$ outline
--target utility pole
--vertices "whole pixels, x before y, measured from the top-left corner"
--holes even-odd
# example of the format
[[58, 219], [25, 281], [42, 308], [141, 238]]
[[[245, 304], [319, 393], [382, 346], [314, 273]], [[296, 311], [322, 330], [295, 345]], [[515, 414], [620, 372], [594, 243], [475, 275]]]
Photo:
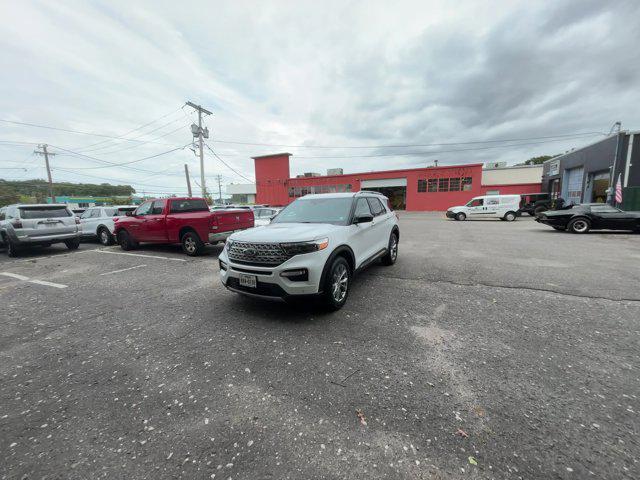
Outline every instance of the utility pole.
[[48, 178], [49, 188], [49, 192], [51, 199], [52, 203], [55, 203], [56, 201], [53, 191], [53, 186], [51, 173], [49, 161], [49, 155], [54, 156], [57, 154], [48, 152], [47, 150], [48, 144], [43, 144], [38, 147], [42, 149], [42, 151], [36, 149], [34, 153], [44, 156]]
[[185, 173], [188, 190], [188, 196], [191, 197], [192, 197], [192, 192], [190, 179], [189, 174], [188, 165], [186, 164], [184, 164]]
[[222, 204], [223, 204], [221, 188], [221, 180], [222, 176], [220, 175], [216, 175], [217, 181], [218, 181], [219, 199], [219, 203]]
[[201, 106], [189, 101], [185, 104], [195, 109], [198, 113], [198, 125], [193, 124], [191, 127], [192, 133], [194, 137], [198, 136], [199, 146], [200, 167], [201, 181], [202, 197], [206, 197], [206, 190], [204, 168], [203, 138], [209, 138], [209, 133], [207, 128], [202, 129], [202, 114], [211, 115], [212, 113]]

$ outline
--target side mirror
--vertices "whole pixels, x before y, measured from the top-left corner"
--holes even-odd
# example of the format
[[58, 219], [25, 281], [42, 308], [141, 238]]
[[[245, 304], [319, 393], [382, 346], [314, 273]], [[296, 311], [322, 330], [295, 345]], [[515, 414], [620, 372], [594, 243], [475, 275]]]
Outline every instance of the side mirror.
[[372, 222], [373, 220], [373, 216], [371, 215], [361, 215], [363, 216], [356, 217], [354, 221], [355, 224], [366, 223]]

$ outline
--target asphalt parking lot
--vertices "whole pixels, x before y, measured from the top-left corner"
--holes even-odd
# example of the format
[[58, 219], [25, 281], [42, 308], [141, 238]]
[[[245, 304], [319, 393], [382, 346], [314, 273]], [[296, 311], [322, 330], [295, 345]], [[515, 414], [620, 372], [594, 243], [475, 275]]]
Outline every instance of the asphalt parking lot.
[[219, 247], [208, 247], [205, 257], [187, 258], [175, 247], [143, 247], [133, 252], [86, 243], [70, 254], [62, 245], [36, 251], [16, 260], [0, 256], [0, 478], [214, 478], [218, 479], [385, 478], [453, 479], [458, 478], [532, 479], [640, 478], [640, 234], [596, 233], [580, 236], [557, 232], [526, 217], [512, 223], [495, 221], [449, 222], [439, 214], [401, 214], [401, 218], [400, 255], [394, 267], [373, 266], [357, 278], [345, 309], [329, 315], [308, 307], [246, 299], [225, 290], [217, 279]]

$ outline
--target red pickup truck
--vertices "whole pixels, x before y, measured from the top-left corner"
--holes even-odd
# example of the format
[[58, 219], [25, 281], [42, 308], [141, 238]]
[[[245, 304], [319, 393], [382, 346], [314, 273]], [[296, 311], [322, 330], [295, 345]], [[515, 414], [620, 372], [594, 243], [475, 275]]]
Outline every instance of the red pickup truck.
[[254, 227], [254, 216], [252, 210], [221, 210], [212, 212], [203, 198], [165, 198], [146, 201], [123, 217], [114, 217], [114, 232], [118, 242], [123, 250], [130, 250], [137, 247], [142, 242], [168, 244], [181, 244], [186, 255], [195, 256], [201, 253], [205, 243], [214, 244], [224, 240], [235, 231]]

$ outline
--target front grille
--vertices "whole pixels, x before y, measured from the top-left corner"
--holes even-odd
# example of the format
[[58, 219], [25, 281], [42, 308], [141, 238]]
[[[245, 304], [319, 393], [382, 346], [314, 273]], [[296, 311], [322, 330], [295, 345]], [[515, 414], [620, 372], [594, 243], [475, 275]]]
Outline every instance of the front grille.
[[278, 266], [292, 257], [284, 251], [278, 243], [254, 243], [234, 241], [228, 252], [229, 257], [233, 262], [246, 265], [267, 266]]

